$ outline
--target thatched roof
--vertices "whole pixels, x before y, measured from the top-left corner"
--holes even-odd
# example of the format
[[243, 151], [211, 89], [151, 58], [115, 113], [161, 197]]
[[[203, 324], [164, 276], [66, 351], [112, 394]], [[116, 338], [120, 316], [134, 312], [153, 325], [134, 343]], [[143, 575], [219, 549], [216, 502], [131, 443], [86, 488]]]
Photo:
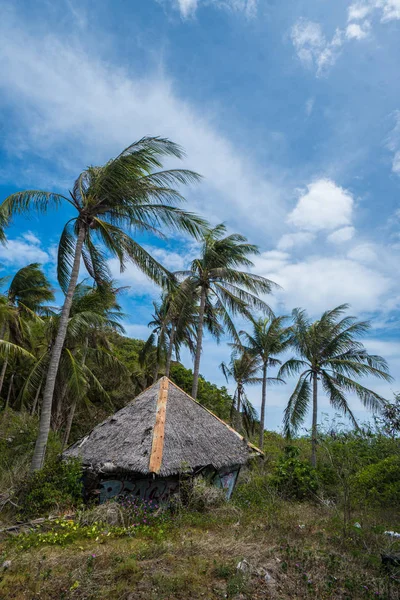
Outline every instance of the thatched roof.
[[64, 452], [63, 457], [81, 457], [84, 467], [106, 473], [122, 471], [146, 474], [153, 473], [163, 476], [173, 475], [187, 469], [192, 471], [210, 465], [217, 469], [224, 467], [246, 463], [251, 455], [263, 454], [223, 421], [192, 398], [167, 378], [163, 377], [126, 406], [97, 426], [84, 438], [72, 445]]

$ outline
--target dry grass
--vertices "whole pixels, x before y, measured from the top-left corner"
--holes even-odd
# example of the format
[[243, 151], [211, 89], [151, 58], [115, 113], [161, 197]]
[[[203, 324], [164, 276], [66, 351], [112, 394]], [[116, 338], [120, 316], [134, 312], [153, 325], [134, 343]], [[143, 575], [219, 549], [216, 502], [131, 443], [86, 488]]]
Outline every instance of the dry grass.
[[[18, 600], [81, 599], [90, 600], [116, 597], [123, 600], [196, 599], [216, 599], [220, 598], [285, 600], [291, 598], [342, 599], [375, 598], [394, 600], [400, 598], [399, 589], [393, 578], [381, 570], [379, 553], [389, 548], [387, 538], [381, 534], [381, 529], [397, 529], [394, 515], [356, 515], [355, 520], [361, 523], [362, 529], [351, 527], [344, 531], [340, 519], [331, 509], [312, 505], [279, 502], [270, 507], [243, 510], [229, 505], [205, 514], [183, 512], [164, 532], [162, 539], [143, 533], [134, 538], [105, 538], [100, 541], [84, 539], [68, 546], [43, 546], [23, 551], [7, 540], [0, 541], [0, 562], [11, 559], [11, 566], [0, 573], [0, 598]], [[244, 573], [236, 569], [237, 563], [246, 559], [248, 566]]]

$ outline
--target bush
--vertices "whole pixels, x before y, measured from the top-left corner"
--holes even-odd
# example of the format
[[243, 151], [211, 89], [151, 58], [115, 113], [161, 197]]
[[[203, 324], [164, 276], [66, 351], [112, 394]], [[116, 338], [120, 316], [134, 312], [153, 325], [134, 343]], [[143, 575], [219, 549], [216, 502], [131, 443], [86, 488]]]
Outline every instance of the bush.
[[[4, 492], [9, 492], [21, 485], [21, 483], [27, 476], [37, 436], [38, 426], [38, 419], [26, 412], [17, 412], [10, 409], [0, 413], [0, 489]], [[57, 435], [51, 430], [47, 447], [47, 456], [53, 461], [61, 450], [61, 444]]]
[[58, 459], [47, 462], [43, 468], [28, 476], [24, 481], [20, 487], [17, 494], [21, 518], [32, 518], [40, 516], [46, 516], [52, 511], [68, 510], [82, 503], [82, 469], [81, 462], [77, 459], [70, 459], [66, 461]]
[[277, 462], [274, 468], [270, 481], [283, 496], [288, 499], [292, 499], [303, 500], [309, 497], [318, 490], [318, 480], [316, 470], [306, 461], [299, 459], [300, 450], [296, 447], [292, 446], [286, 446], [284, 454]]
[[172, 509], [183, 507], [187, 509], [200, 512], [204, 512], [209, 509], [220, 507], [226, 503], [226, 492], [222, 489], [208, 483], [204, 478], [200, 476], [193, 479], [189, 479], [181, 483], [179, 496], [172, 499]]
[[365, 502], [374, 506], [387, 507], [400, 505], [400, 456], [394, 455], [362, 469], [355, 475], [353, 482], [353, 492], [358, 501]]
[[81, 526], [88, 526], [99, 523], [107, 525], [116, 526], [127, 528], [132, 527], [137, 527], [142, 525], [150, 526], [168, 521], [168, 515], [165, 509], [156, 502], [128, 496], [122, 496], [114, 500], [109, 501], [89, 509], [83, 510], [78, 516], [78, 521]]

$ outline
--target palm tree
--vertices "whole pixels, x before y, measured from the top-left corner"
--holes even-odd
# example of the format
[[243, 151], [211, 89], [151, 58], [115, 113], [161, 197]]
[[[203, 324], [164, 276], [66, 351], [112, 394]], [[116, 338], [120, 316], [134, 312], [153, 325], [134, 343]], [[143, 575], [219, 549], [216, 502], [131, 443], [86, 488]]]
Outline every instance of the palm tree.
[[291, 344], [291, 328], [283, 326], [288, 317], [280, 316], [281, 317], [261, 318], [252, 321], [253, 325], [253, 330], [251, 334], [241, 330], [240, 334], [244, 342], [245, 349], [252, 355], [260, 358], [262, 373], [262, 396], [260, 416], [260, 425], [259, 446], [262, 450], [264, 442], [264, 431], [267, 383], [283, 383], [282, 379], [275, 377], [268, 377], [268, 368], [275, 367], [282, 363], [277, 356], [283, 353]]
[[297, 309], [293, 311], [293, 328], [292, 343], [298, 358], [292, 358], [283, 364], [279, 372], [278, 377], [300, 373], [300, 377], [285, 409], [284, 420], [285, 433], [289, 436], [296, 431], [305, 418], [309, 405], [312, 399], [312, 465], [316, 466], [318, 394], [318, 381], [322, 381], [322, 386], [333, 408], [343, 412], [357, 428], [357, 422], [350, 408], [346, 397], [347, 393], [354, 393], [366, 408], [375, 411], [380, 410], [385, 404], [384, 398], [357, 382], [353, 377], [375, 376], [386, 381], [391, 381], [386, 361], [380, 356], [368, 354], [362, 343], [357, 339], [368, 331], [370, 323], [366, 321], [358, 321], [352, 316], [341, 317], [348, 308], [348, 304], [343, 304], [329, 311], [324, 312], [319, 321], [312, 322], [304, 310]]
[[232, 423], [237, 429], [241, 429], [242, 423], [241, 416], [243, 413], [246, 431], [249, 436], [256, 419], [256, 412], [250, 401], [249, 401], [245, 392], [245, 386], [250, 385], [257, 385], [262, 381], [257, 375], [260, 369], [260, 362], [259, 358], [245, 351], [238, 353], [234, 350], [229, 365], [221, 363], [220, 367], [228, 383], [231, 377], [236, 385], [232, 404], [231, 417]]
[[[119, 290], [114, 288], [112, 283], [98, 287], [92, 287], [81, 281], [75, 289], [57, 376], [57, 382], [52, 414], [52, 428], [59, 431], [65, 419], [64, 445], [67, 443], [77, 405], [83, 400], [87, 401], [86, 394], [90, 387], [94, 390], [99, 398], [109, 402], [108, 396], [91, 367], [96, 366], [106, 371], [121, 372], [123, 368], [119, 360], [113, 355], [112, 348], [108, 341], [108, 336], [113, 332], [124, 333], [119, 321], [124, 317], [115, 298]], [[59, 326], [60, 314], [55, 314], [46, 319], [41, 340], [37, 336], [37, 359], [26, 380], [20, 395], [22, 405], [35, 394], [34, 405], [38, 399], [37, 391], [41, 387], [51, 356], [51, 352]]]
[[[194, 355], [196, 343], [198, 320], [197, 294], [192, 281], [187, 277], [178, 287], [173, 289], [168, 295], [168, 315], [170, 323], [170, 327], [168, 333], [168, 348], [167, 352], [165, 374], [169, 378], [173, 352], [175, 355], [175, 359], [180, 361], [180, 348], [184, 344], [190, 351]], [[206, 315], [206, 325], [209, 330], [214, 330], [218, 337], [218, 323], [214, 322], [210, 322], [209, 315]]]
[[205, 225], [202, 219], [175, 206], [183, 197], [172, 185], [197, 181], [200, 176], [188, 170], [159, 170], [162, 166], [161, 160], [165, 157], [181, 158], [183, 153], [180, 147], [166, 139], [146, 137], [131, 145], [115, 158], [100, 167], [91, 166], [81, 173], [75, 182], [69, 198], [59, 193], [31, 190], [18, 192], [8, 197], [0, 207], [0, 241], [5, 239], [4, 227], [8, 225], [14, 216], [32, 211], [43, 212], [67, 202], [78, 214], [66, 223], [61, 236], [58, 252], [58, 281], [65, 295], [57, 336], [53, 346], [44, 388], [39, 431], [31, 466], [32, 470], [41, 469], [44, 460], [50, 427], [52, 404], [57, 373], [68, 324], [68, 319], [75, 288], [78, 280], [81, 257], [91, 277], [100, 284], [110, 278], [106, 262], [107, 256], [98, 243], [104, 246], [108, 254], [117, 258], [123, 271], [128, 259], [133, 261], [141, 271], [158, 284], [162, 284], [169, 274], [146, 250], [125, 231], [155, 233], [162, 235], [159, 227], [164, 226], [196, 236], [200, 235]]
[[167, 329], [169, 325], [168, 307], [166, 301], [166, 297], [162, 296], [161, 302], [153, 302], [154, 312], [152, 316], [152, 320], [148, 323], [148, 327], [152, 329], [151, 333], [140, 352], [139, 357], [140, 365], [143, 366], [150, 358], [154, 365], [153, 378], [153, 384], [157, 381], [161, 363], [167, 352]]
[[[8, 350], [13, 352], [14, 356], [23, 355], [23, 342], [28, 333], [27, 328], [29, 320], [35, 319], [37, 314], [43, 311], [43, 303], [54, 300], [54, 293], [47, 278], [38, 263], [31, 263], [17, 271], [11, 281], [7, 291], [2, 298], [0, 312], [0, 338], [4, 344], [6, 334], [8, 338]], [[1, 394], [8, 363], [7, 354], [4, 359], [0, 375], [0, 394]], [[8, 278], [3, 278], [1, 283], [6, 285]]]
[[244, 236], [237, 234], [226, 235], [226, 225], [220, 224], [204, 233], [201, 256], [192, 261], [191, 269], [180, 273], [181, 276], [189, 277], [200, 298], [196, 352], [195, 357], [192, 396], [196, 399], [197, 393], [205, 316], [212, 313], [216, 314], [229, 334], [238, 339], [232, 316], [241, 315], [250, 318], [252, 309], [260, 309], [271, 313], [267, 304], [256, 295], [270, 293], [275, 284], [261, 276], [240, 270], [240, 267], [252, 267], [253, 263], [248, 256], [259, 254], [258, 247], [249, 243]]

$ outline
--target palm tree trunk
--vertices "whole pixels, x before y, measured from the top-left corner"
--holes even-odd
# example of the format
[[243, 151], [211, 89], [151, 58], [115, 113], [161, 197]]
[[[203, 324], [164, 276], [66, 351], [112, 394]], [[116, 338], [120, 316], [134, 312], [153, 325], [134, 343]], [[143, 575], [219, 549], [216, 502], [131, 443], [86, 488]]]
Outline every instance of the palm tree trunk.
[[265, 361], [263, 365], [262, 378], [263, 378], [262, 383], [262, 397], [260, 417], [260, 426], [259, 447], [262, 451], [264, 443], [264, 426], [265, 420], [266, 398], [267, 374], [267, 364]]
[[37, 407], [40, 394], [42, 387], [43, 381], [43, 377], [42, 380], [36, 392], [34, 400], [31, 411], [31, 415], [35, 415], [34, 414], [36, 411], [36, 407]]
[[311, 460], [312, 466], [316, 467], [317, 438], [317, 411], [318, 407], [317, 402], [318, 380], [317, 372], [313, 372], [313, 402], [312, 425], [312, 449]]
[[173, 347], [174, 345], [175, 339], [176, 327], [174, 323], [172, 321], [170, 337], [170, 341], [168, 351], [166, 365], [165, 373], [166, 377], [169, 377], [172, 358]]
[[5, 410], [7, 410], [8, 409], [11, 396], [11, 393], [13, 385], [14, 376], [15, 374], [13, 373], [10, 378], [7, 397], [5, 406]]
[[79, 229], [70, 281], [62, 310], [58, 331], [51, 354], [49, 364], [43, 396], [42, 407], [38, 435], [32, 460], [31, 467], [32, 472], [41, 468], [43, 465], [50, 428], [53, 397], [56, 380], [61, 354], [67, 331], [68, 321], [74, 293], [79, 275], [80, 262], [85, 235], [85, 230], [81, 224]]
[[0, 375], [0, 395], [1, 397], [1, 393], [4, 382], [4, 380], [8, 364], [8, 360], [9, 359], [5, 358], [3, 363]]
[[195, 359], [192, 390], [192, 396], [195, 400], [197, 397], [198, 387], [198, 383], [200, 368], [200, 363], [202, 348], [203, 331], [206, 296], [206, 292], [204, 288], [202, 288], [200, 301], [199, 314], [199, 320], [197, 334], [197, 343]]
[[[65, 432], [64, 431], [63, 446], [63, 450], [67, 446], [70, 435], [71, 430], [74, 416], [77, 404], [77, 398], [78, 397], [74, 396], [68, 415]], [[84, 344], [83, 354], [82, 361], [82, 365], [85, 365], [87, 356], [88, 348], [88, 337], [86, 336]]]
[[57, 399], [55, 409], [53, 412], [52, 419], [51, 427], [54, 431], [58, 431], [61, 425], [61, 420], [62, 409], [67, 392], [68, 388], [68, 381], [66, 381], [63, 386], [60, 394], [57, 395]]
[[242, 423], [241, 418], [241, 406], [242, 388], [240, 384], [238, 384], [237, 391], [237, 404], [236, 408], [235, 421], [234, 427], [238, 432], [241, 428]]
[[68, 416], [63, 442], [63, 450], [67, 446], [70, 434], [74, 416], [76, 408], [77, 402], [77, 400], [75, 396], [72, 402]]
[[154, 369], [153, 378], [153, 383], [156, 383], [158, 379], [159, 367], [159, 362], [157, 357], [156, 359], [156, 364]]

